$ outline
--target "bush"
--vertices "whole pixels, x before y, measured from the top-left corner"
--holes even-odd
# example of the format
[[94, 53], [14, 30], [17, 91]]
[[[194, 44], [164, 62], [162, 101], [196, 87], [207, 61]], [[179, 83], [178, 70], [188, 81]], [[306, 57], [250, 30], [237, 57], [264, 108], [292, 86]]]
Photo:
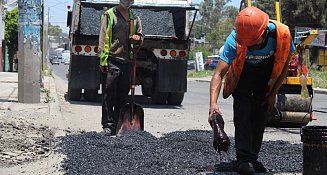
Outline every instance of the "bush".
[[309, 74], [313, 79], [313, 87], [318, 88], [327, 88], [327, 72], [325, 71], [320, 71], [316, 69], [310, 69]]

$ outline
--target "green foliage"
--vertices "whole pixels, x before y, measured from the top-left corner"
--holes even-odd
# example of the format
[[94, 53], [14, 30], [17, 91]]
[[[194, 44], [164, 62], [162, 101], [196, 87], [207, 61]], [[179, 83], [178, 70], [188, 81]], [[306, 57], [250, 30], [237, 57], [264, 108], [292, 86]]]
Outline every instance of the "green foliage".
[[[211, 1], [203, 1], [200, 5], [200, 11], [199, 9], [200, 16], [194, 25], [193, 32], [196, 38], [199, 38], [201, 33], [205, 33], [206, 40], [207, 44], [205, 45], [206, 49], [211, 51], [214, 49], [218, 49], [224, 44], [225, 40], [231, 31], [233, 27], [236, 16], [238, 12], [237, 8], [233, 6], [225, 6], [231, 0], [213, 0]], [[212, 55], [214, 52], [209, 52], [211, 53], [207, 55]]]
[[14, 9], [6, 12], [5, 19], [4, 18], [5, 26], [5, 40], [8, 50], [9, 58], [10, 70], [8, 71], [12, 72], [13, 59], [15, 54], [18, 50], [18, 8], [16, 8]]
[[195, 72], [194, 70], [190, 70], [192, 71], [188, 71], [187, 76], [189, 78], [196, 78], [211, 77], [213, 75], [214, 71], [215, 70], [207, 70]]
[[306, 27], [323, 28], [327, 29], [327, 4], [326, 0], [317, 0], [313, 1], [299, 0], [290, 0], [286, 1], [283, 1], [282, 7], [282, 11], [283, 19], [286, 24], [290, 26], [301, 26]]
[[48, 30], [48, 35], [53, 36], [60, 37], [62, 33], [62, 30], [59, 25], [51, 25], [51, 23], [49, 23]]
[[[322, 88], [327, 89], [327, 72], [325, 71], [321, 71], [312, 68], [309, 72], [309, 76], [312, 77], [313, 81], [313, 87], [316, 88]], [[195, 78], [210, 77], [213, 75], [214, 71], [215, 70], [204, 70], [206, 71], [201, 71], [197, 72], [193, 71], [188, 71], [187, 77], [191, 78]]]
[[215, 29], [217, 30], [212, 30], [208, 35], [207, 39], [211, 41], [217, 47], [215, 48], [219, 48], [223, 45], [224, 45], [226, 39], [230, 33], [233, 27], [233, 22], [231, 18], [227, 18], [221, 21], [221, 22], [216, 24]]
[[[326, 0], [317, 0], [313, 1], [301, 0], [284, 0], [286, 1], [281, 1], [280, 6], [281, 4], [281, 10], [282, 22], [286, 24], [292, 28], [295, 26], [311, 27], [316, 28], [327, 28], [327, 4]], [[276, 19], [275, 0], [255, 0], [252, 5], [257, 7], [269, 14], [270, 18]]]
[[50, 67], [46, 67], [43, 72], [44, 77], [45, 76], [50, 76], [48, 77], [52, 76], [52, 69]]
[[198, 46], [200, 47], [196, 47], [193, 51], [192, 49], [189, 54], [189, 59], [192, 60], [195, 58], [195, 52], [202, 52], [203, 58], [204, 60], [205, 58], [206, 60], [207, 56], [212, 55], [213, 52], [208, 49], [207, 47], [203, 46]]
[[313, 78], [313, 87], [326, 88], [327, 88], [327, 72], [325, 71], [321, 71], [314, 69], [310, 69], [309, 74], [309, 76]]
[[[265, 12], [269, 15], [270, 19], [274, 19], [276, 20], [277, 18], [276, 13], [275, 2], [277, 1], [273, 0], [257, 0], [255, 1], [254, 1], [252, 5], [259, 8], [260, 9]], [[283, 2], [284, 4], [284, 1]]]
[[[207, 49], [205, 50], [211, 51], [214, 49], [218, 49], [224, 44], [225, 40], [231, 31], [234, 25], [235, 19], [238, 13], [239, 9], [233, 6], [225, 6], [231, 0], [204, 0], [200, 5], [199, 15], [193, 27], [193, 31], [194, 37], [199, 38], [201, 33], [205, 33], [206, 44], [202, 45]], [[304, 0], [289, 0], [285, 1], [280, 1], [281, 8], [281, 12], [282, 22], [289, 26], [292, 32], [294, 27], [298, 26], [320, 28], [327, 28], [327, 1], [325, 0], [308, 1]], [[252, 0], [252, 5], [257, 7], [263, 10], [269, 15], [271, 19], [277, 19], [276, 15], [275, 0]], [[191, 52], [190, 57], [192, 60], [193, 56]], [[213, 54], [213, 52], [209, 52], [211, 53], [207, 55]]]
[[55, 101], [54, 97], [50, 96], [50, 90], [49, 89], [41, 88], [41, 93], [45, 93], [45, 98], [43, 102], [44, 103], [48, 103], [55, 102]]

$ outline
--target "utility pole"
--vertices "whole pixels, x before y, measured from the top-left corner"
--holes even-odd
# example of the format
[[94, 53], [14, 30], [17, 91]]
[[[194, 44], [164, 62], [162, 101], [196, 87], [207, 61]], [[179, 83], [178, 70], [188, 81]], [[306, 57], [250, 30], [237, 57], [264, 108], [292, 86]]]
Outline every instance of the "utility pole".
[[41, 21], [42, 19], [41, 30], [41, 38], [42, 46], [41, 48], [42, 54], [41, 58], [42, 56], [42, 67], [41, 69], [43, 73], [44, 71], [44, 69], [45, 65], [44, 67], [45, 55], [45, 47], [44, 49], [45, 45], [44, 28], [44, 0], [42, 0], [42, 6], [41, 4], [42, 10], [42, 17]]
[[19, 12], [18, 23], [19, 30], [18, 49], [18, 53], [19, 59], [18, 64], [18, 101], [22, 103], [40, 103], [40, 88], [42, 77], [41, 79], [42, 58], [41, 47], [42, 39], [41, 33], [42, 18], [43, 20], [42, 11], [42, 5], [40, 1], [36, 0], [19, 0], [18, 3]]

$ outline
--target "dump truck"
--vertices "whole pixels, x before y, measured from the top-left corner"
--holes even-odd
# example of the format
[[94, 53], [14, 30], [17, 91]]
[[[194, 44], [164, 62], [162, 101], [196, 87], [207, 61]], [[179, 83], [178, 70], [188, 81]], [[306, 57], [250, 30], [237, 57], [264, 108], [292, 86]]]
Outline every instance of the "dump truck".
[[[150, 97], [154, 104], [159, 104], [180, 105], [184, 98], [184, 94], [187, 90], [187, 63], [190, 47], [190, 33], [198, 10], [197, 6], [191, 4], [190, 0], [156, 0], [155, 2], [151, 0], [136, 0], [131, 8], [135, 14], [139, 16], [142, 22], [144, 41], [136, 59], [136, 84], [141, 86], [143, 96]], [[97, 54], [100, 26], [101, 15], [108, 9], [119, 4], [119, 0], [75, 0], [71, 11], [68, 11], [67, 24], [70, 28], [69, 37], [70, 42], [71, 58], [68, 76], [68, 100], [79, 100], [84, 99], [88, 101], [96, 101], [100, 92], [100, 76], [99, 61]]]
[[[315, 30], [311, 30], [302, 33], [301, 42], [296, 45], [296, 50], [291, 55], [290, 65], [287, 76], [284, 80], [282, 85], [279, 90], [277, 94], [275, 106], [273, 112], [266, 114], [268, 119], [267, 126], [274, 127], [301, 127], [307, 125], [310, 121], [314, 120], [312, 104], [314, 93], [312, 85], [314, 80], [310, 77], [306, 67], [306, 63], [302, 60], [301, 53], [306, 45], [310, 44], [319, 35], [319, 31]], [[277, 21], [281, 22], [281, 13], [280, 4], [279, 0], [275, 0], [276, 18]], [[241, 2], [240, 9], [250, 6], [252, 6], [251, 0], [242, 0]]]

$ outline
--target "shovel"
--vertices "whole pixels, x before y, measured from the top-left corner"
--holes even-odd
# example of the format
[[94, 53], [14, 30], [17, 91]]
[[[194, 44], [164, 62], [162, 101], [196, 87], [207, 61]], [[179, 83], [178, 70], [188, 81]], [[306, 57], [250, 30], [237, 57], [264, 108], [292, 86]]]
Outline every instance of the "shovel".
[[132, 68], [132, 75], [131, 94], [132, 100], [131, 102], [124, 105], [121, 109], [119, 115], [116, 133], [117, 133], [117, 136], [121, 136], [129, 132], [138, 131], [143, 131], [144, 129], [144, 111], [142, 107], [138, 104], [135, 104], [135, 96], [134, 98], [135, 90], [136, 69], [136, 59], [139, 48], [134, 52], [133, 51]]

